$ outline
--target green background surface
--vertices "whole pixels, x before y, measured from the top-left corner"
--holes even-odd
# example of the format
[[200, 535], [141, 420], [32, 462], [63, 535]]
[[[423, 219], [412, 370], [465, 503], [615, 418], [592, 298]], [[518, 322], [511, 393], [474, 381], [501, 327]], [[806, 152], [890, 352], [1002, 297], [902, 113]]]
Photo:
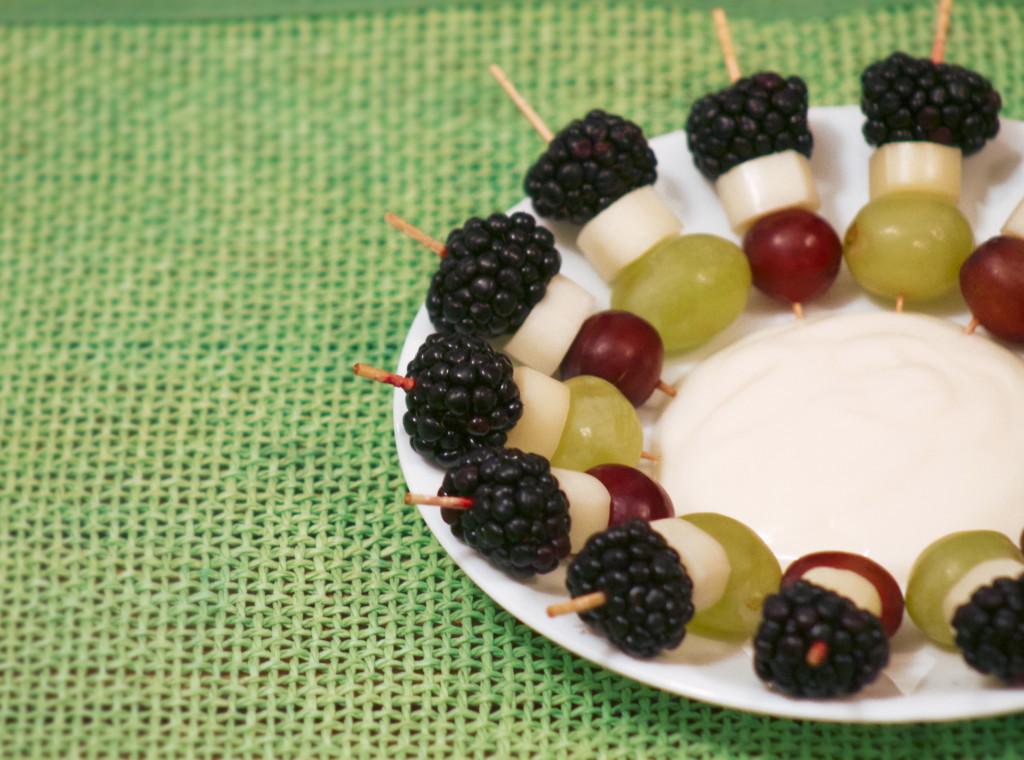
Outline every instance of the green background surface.
[[[454, 566], [412, 509], [400, 505], [403, 483], [394, 448], [389, 391], [350, 376], [355, 360], [391, 368], [425, 289], [432, 260], [381, 222], [389, 209], [440, 235], [466, 218], [508, 208], [521, 197], [521, 173], [538, 152], [538, 141], [486, 73], [491, 61], [502, 64], [551, 124], [562, 124], [596, 105], [634, 117], [652, 135], [680, 128], [690, 102], [725, 79], [704, 3], [647, 2], [347, 3], [281, 7], [97, 5], [89, 22], [77, 5], [56, 1], [0, 9], [0, 365], [0, 755], [15, 758], [354, 758], [539, 757], [838, 758], [1019, 757], [1024, 717], [893, 727], [832, 725], [753, 716], [665, 694], [590, 665], [536, 635], [489, 600]], [[856, 102], [862, 67], [898, 47], [926, 56], [932, 31], [932, 2], [735, 3], [733, 31], [744, 66], [801, 73], [818, 105]], [[1018, 0], [961, 0], [955, 11], [948, 58], [989, 74], [1004, 95], [1006, 116], [1024, 118], [1024, 22]]]

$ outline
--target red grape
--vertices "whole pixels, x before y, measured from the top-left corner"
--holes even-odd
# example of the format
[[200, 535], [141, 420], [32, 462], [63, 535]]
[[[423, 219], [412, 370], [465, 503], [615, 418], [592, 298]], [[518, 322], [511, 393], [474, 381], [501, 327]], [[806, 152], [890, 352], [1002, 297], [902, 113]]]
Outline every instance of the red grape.
[[768, 215], [755, 222], [744, 237], [743, 248], [751, 267], [754, 285], [767, 295], [793, 303], [803, 303], [824, 293], [836, 278], [842, 261], [842, 245], [838, 236], [828, 223], [818, 216], [803, 209], [791, 208]]
[[629, 312], [613, 310], [606, 310], [593, 315], [584, 322], [562, 361], [561, 372], [563, 380], [582, 375], [592, 375], [610, 382], [635, 406], [640, 406], [650, 397], [659, 382], [663, 364], [664, 351], [662, 341], [656, 330], [645, 320]]
[[887, 570], [876, 562], [862, 555], [837, 551], [824, 551], [805, 555], [791, 563], [783, 575], [781, 585], [787, 586], [795, 583], [811, 570], [817, 567], [825, 567], [854, 572], [869, 582], [876, 590], [882, 605], [881, 620], [888, 636], [892, 636], [900, 626], [904, 611], [904, 596], [897, 582]]
[[609, 520], [609, 526], [617, 524], [633, 519], [641, 519], [647, 521], [676, 516], [669, 494], [660, 485], [638, 469], [620, 464], [602, 464], [589, 469], [587, 473], [600, 481], [608, 491], [611, 497]]
[[963, 295], [975, 318], [991, 333], [1001, 339], [1013, 342], [1024, 342], [1024, 240], [1015, 237], [997, 236], [987, 241], [977, 248], [963, 264], [960, 271], [960, 284]]

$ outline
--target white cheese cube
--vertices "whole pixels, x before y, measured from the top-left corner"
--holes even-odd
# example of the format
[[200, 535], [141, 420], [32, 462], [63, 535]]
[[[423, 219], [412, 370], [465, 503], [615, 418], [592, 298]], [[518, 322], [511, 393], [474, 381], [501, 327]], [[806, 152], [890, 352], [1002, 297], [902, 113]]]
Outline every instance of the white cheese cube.
[[595, 297], [572, 280], [562, 275], [557, 275], [550, 281], [544, 298], [534, 306], [526, 320], [502, 348], [512, 358], [547, 375], [551, 375], [556, 371], [583, 323], [590, 315], [594, 307]]
[[551, 472], [558, 482], [560, 489], [566, 494], [569, 504], [571, 552], [575, 554], [579, 552], [591, 536], [606, 529], [610, 518], [611, 496], [607, 489], [600, 480], [587, 473], [552, 467]]
[[568, 417], [570, 406], [570, 389], [563, 383], [527, 366], [518, 366], [513, 373], [513, 380], [517, 385], [523, 406], [523, 413], [516, 425], [509, 432], [506, 447], [517, 448], [529, 453], [536, 453], [550, 459], [558, 447]]
[[689, 521], [674, 517], [650, 521], [650, 527], [663, 536], [670, 547], [675, 549], [693, 584], [693, 602], [695, 613], [709, 608], [721, 598], [727, 585], [731, 571], [731, 565], [724, 547], [713, 537]]
[[891, 142], [875, 150], [869, 161], [869, 195], [872, 200], [886, 194], [897, 192], [915, 192], [933, 195], [954, 206], [958, 203], [961, 190], [962, 154], [958, 148], [925, 141]]
[[852, 570], [819, 565], [802, 574], [800, 579], [808, 582], [835, 593], [853, 602], [857, 607], [868, 611], [880, 618], [882, 613], [882, 602], [881, 597], [875, 585], [864, 576]]
[[781, 210], [796, 207], [815, 213], [820, 206], [820, 200], [808, 160], [804, 155], [792, 149], [755, 158], [741, 163], [719, 177], [715, 184], [716, 189], [730, 225], [737, 233], [741, 233], [760, 218]]
[[972, 595], [980, 587], [991, 584], [996, 579], [1002, 577], [1019, 578], [1024, 572], [1024, 566], [1016, 559], [1008, 557], [1002, 557], [979, 563], [970, 570], [958, 581], [949, 590], [943, 600], [943, 611], [945, 619], [951, 622], [954, 615], [959, 607], [969, 602]]
[[612, 282], [621, 270], [641, 256], [663, 238], [681, 232], [682, 224], [658, 196], [650, 184], [627, 193], [597, 215], [580, 229], [576, 244], [596, 272], [607, 282]]

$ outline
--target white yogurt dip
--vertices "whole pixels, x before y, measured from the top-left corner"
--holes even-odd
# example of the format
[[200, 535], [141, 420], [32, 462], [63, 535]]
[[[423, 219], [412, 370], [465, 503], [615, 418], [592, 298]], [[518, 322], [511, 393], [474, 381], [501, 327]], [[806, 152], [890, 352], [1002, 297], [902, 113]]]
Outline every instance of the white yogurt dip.
[[840, 550], [864, 554], [883, 564], [904, 586], [914, 558], [931, 541], [956, 530], [997, 529], [1016, 539], [1024, 526], [1024, 361], [980, 335], [964, 335], [959, 327], [941, 319], [916, 314], [870, 313], [804, 320], [751, 335], [706, 360], [688, 376], [658, 422], [652, 447], [659, 458], [659, 479], [674, 501], [676, 513], [720, 512], [745, 522], [769, 544], [784, 565], [811, 551]]

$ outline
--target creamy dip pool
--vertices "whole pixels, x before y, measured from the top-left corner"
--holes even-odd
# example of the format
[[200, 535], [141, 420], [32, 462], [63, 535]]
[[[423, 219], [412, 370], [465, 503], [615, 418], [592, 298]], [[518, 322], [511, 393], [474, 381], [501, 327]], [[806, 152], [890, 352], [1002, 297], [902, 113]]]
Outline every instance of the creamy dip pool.
[[984, 528], [1002, 531], [1016, 540], [1024, 526], [1024, 361], [980, 335], [964, 335], [958, 326], [936, 318], [906, 313], [868, 313], [804, 320], [751, 335], [701, 363], [684, 381], [657, 424], [653, 449], [659, 460], [659, 479], [674, 501], [676, 513], [721, 512], [747, 523], [772, 547], [783, 565], [811, 551], [841, 550], [864, 554], [884, 565], [904, 586], [914, 558], [931, 541], [954, 531]]

